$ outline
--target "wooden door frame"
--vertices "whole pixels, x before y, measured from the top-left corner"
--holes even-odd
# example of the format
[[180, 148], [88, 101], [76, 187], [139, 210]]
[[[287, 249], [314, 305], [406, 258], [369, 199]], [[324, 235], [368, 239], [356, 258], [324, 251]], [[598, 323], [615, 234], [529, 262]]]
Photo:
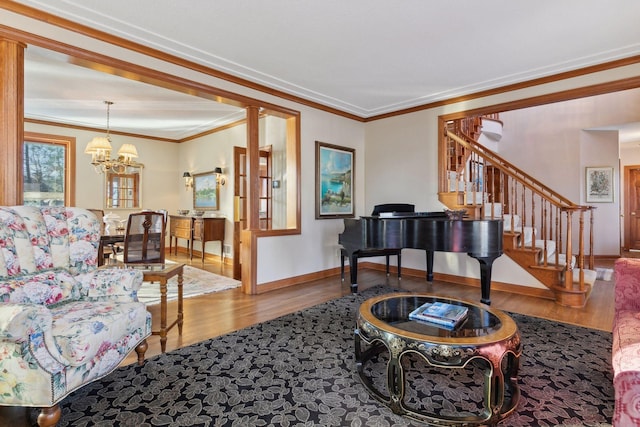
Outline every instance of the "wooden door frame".
[[621, 246], [623, 250], [627, 251], [630, 249], [631, 235], [631, 222], [630, 201], [633, 196], [633, 192], [630, 183], [631, 170], [640, 169], [640, 165], [625, 165], [623, 178], [624, 196], [625, 197], [624, 202], [623, 214], [624, 234], [624, 241]]

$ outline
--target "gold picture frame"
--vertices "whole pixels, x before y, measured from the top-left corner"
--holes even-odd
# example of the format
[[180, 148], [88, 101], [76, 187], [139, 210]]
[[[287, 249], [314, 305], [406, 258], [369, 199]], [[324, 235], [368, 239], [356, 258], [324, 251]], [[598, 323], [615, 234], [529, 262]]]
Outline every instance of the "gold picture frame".
[[316, 140], [316, 219], [341, 218], [351, 218], [355, 216], [354, 208], [355, 192], [354, 184], [355, 162], [355, 149], [324, 143]]
[[220, 186], [215, 171], [210, 171], [206, 172], [193, 174], [193, 210], [220, 210], [219, 195]]

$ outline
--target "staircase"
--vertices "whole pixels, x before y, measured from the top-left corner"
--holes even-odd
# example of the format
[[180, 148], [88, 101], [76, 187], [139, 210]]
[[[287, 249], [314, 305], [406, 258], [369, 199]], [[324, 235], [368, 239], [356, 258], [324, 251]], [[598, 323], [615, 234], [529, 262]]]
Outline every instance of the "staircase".
[[[586, 303], [596, 277], [593, 254], [593, 207], [578, 205], [565, 198], [508, 162], [497, 154], [494, 147], [500, 137], [501, 124], [497, 115], [489, 117], [470, 117], [446, 123], [440, 144], [440, 165], [439, 200], [450, 209], [466, 209], [469, 216], [476, 218], [504, 218], [504, 253], [551, 290], [557, 303], [565, 306], [583, 307]], [[483, 132], [483, 128], [490, 128], [490, 132]], [[588, 244], [588, 257], [584, 252]], [[493, 125], [500, 124], [500, 129]]]

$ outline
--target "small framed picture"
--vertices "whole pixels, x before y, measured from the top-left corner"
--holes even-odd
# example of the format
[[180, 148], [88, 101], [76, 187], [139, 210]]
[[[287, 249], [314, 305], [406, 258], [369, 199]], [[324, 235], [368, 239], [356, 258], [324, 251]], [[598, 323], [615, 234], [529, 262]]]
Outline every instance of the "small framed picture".
[[193, 208], [197, 210], [219, 210], [219, 185], [217, 179], [217, 174], [213, 171], [208, 172], [193, 174]]
[[614, 184], [613, 167], [586, 167], [586, 203], [599, 203], [614, 202]]
[[355, 149], [343, 147], [316, 141], [316, 219], [341, 218], [354, 217], [354, 181]]

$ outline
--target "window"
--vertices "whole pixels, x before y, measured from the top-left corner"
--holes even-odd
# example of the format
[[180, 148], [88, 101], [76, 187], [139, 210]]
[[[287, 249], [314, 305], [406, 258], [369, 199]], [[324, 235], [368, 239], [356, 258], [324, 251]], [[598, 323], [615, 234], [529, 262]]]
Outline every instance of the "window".
[[119, 208], [130, 209], [140, 208], [140, 183], [141, 167], [137, 166], [127, 166], [125, 170], [121, 173], [111, 172], [106, 172], [105, 176], [106, 184], [106, 194], [105, 207], [108, 209], [115, 209]]
[[30, 206], [73, 206], [75, 202], [74, 180], [75, 176], [75, 138], [26, 132], [22, 148], [23, 157], [22, 168], [22, 204]]

